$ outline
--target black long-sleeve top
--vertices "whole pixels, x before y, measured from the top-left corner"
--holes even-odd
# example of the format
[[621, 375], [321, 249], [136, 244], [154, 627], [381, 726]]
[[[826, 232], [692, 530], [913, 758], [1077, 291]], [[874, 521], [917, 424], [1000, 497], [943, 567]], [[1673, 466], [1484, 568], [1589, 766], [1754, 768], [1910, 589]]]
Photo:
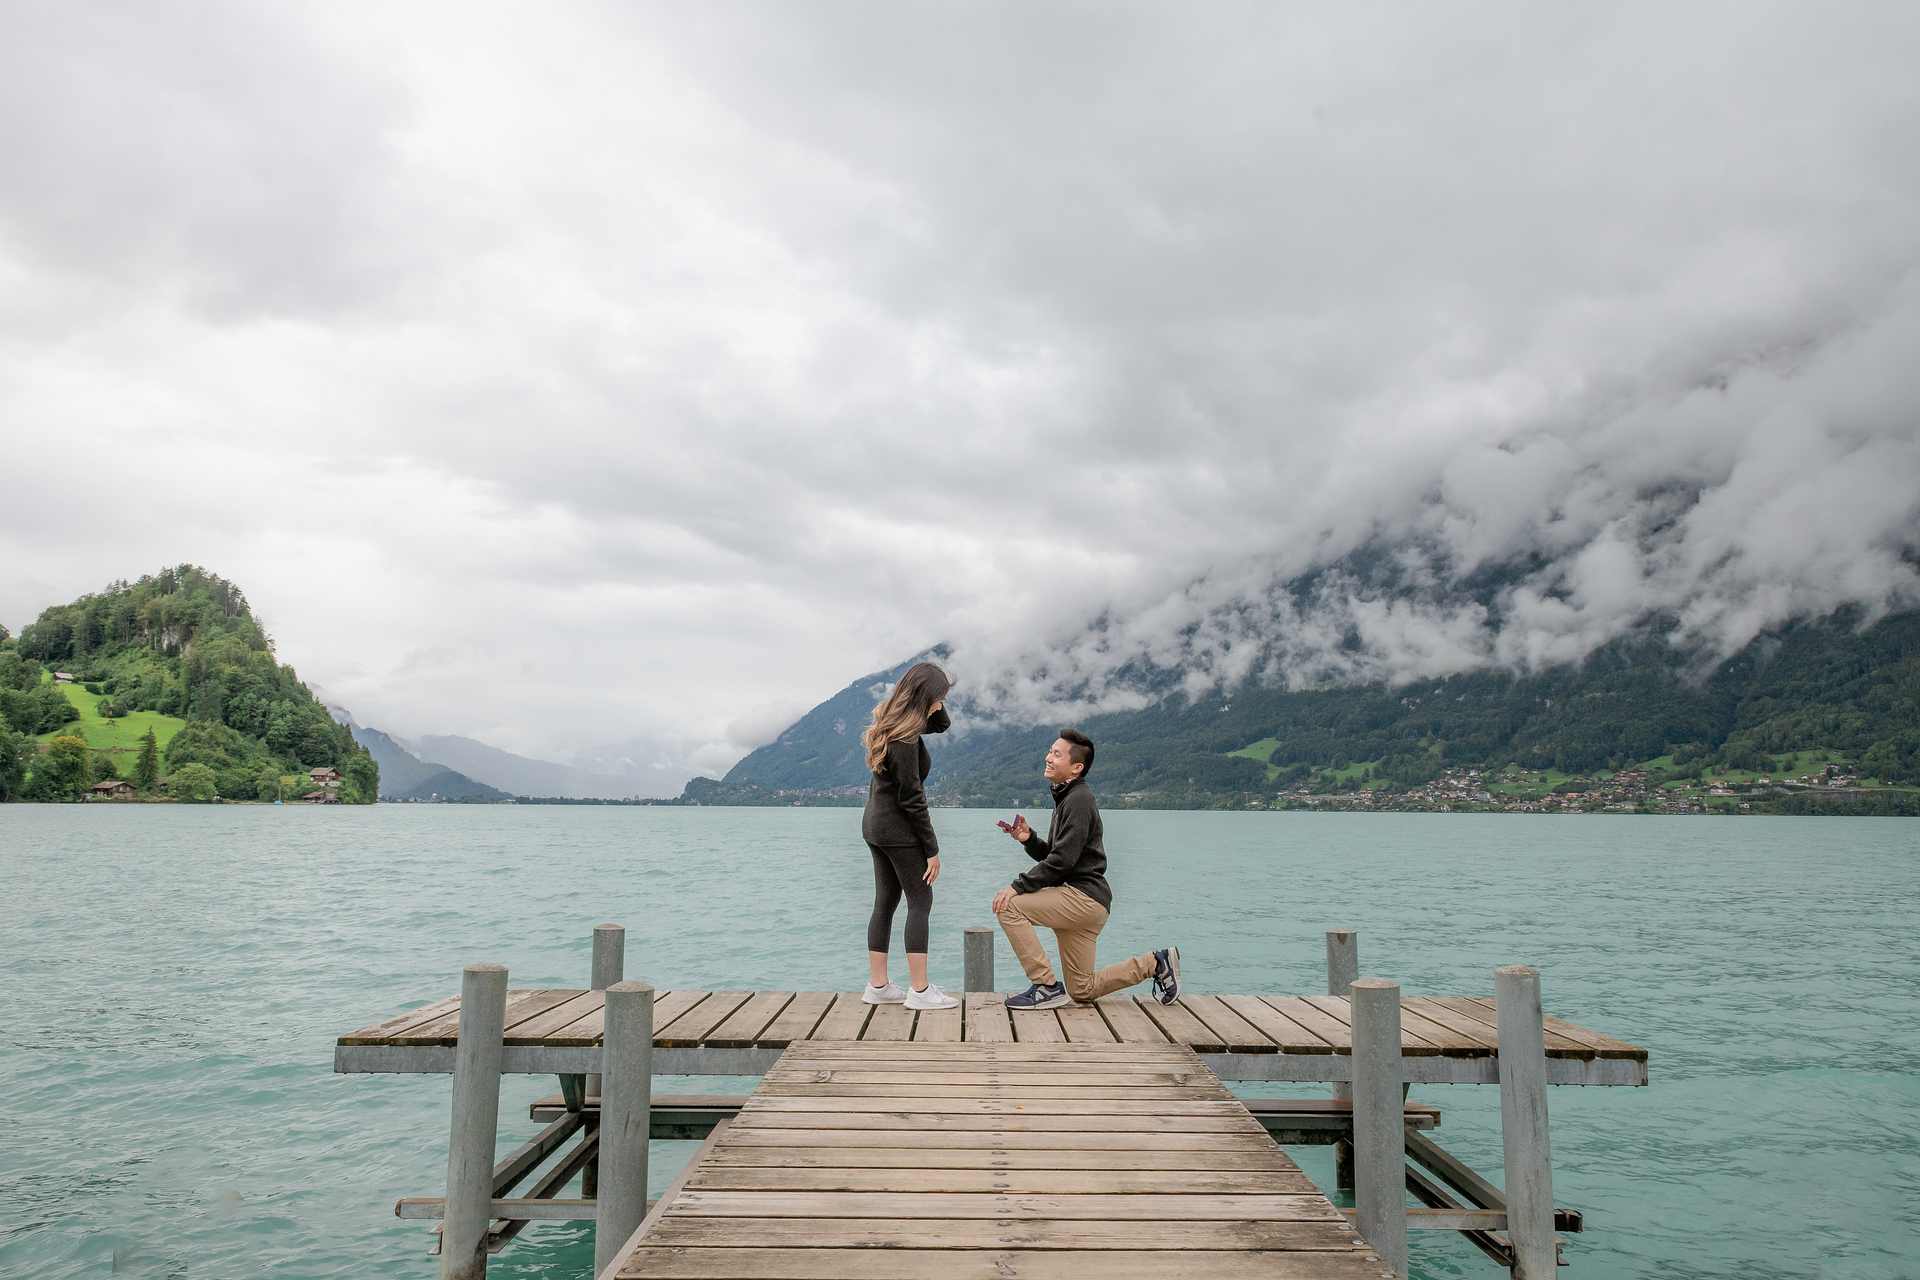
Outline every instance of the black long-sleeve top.
[[862, 822], [863, 839], [876, 846], [918, 846], [928, 858], [938, 856], [939, 848], [930, 816], [924, 783], [931, 769], [931, 756], [922, 738], [891, 741], [879, 768], [872, 776]]
[[1104, 875], [1107, 863], [1103, 841], [1103, 826], [1094, 796], [1082, 779], [1052, 787], [1054, 808], [1047, 839], [1032, 834], [1023, 846], [1036, 865], [1011, 882], [1016, 891], [1027, 894], [1052, 885], [1070, 885], [1111, 911], [1112, 891]]

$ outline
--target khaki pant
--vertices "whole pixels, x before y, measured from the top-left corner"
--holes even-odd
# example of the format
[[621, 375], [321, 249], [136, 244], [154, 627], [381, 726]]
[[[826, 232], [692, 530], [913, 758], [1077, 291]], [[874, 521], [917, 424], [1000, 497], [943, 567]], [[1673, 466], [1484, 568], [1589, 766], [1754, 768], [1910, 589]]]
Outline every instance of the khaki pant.
[[1076, 1002], [1086, 1003], [1151, 978], [1157, 965], [1150, 952], [1095, 972], [1096, 943], [1110, 913], [1096, 901], [1072, 886], [1052, 886], [1030, 893], [1016, 894], [1008, 907], [997, 915], [1004, 931], [1030, 982], [1050, 986], [1056, 977], [1034, 927], [1039, 924], [1054, 930], [1068, 993]]

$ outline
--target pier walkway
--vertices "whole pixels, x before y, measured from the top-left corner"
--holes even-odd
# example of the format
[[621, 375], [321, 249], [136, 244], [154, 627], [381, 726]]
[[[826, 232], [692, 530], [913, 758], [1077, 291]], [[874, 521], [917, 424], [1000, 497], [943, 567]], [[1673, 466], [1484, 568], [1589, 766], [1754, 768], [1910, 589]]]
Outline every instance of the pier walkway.
[[[1359, 976], [1357, 935], [1327, 932], [1328, 995], [1187, 994], [1171, 1005], [1124, 995], [1048, 1011], [1009, 1011], [993, 985], [991, 932], [967, 929], [962, 1007], [932, 1013], [864, 1003], [857, 993], [666, 989], [624, 979], [624, 929], [596, 927], [589, 986], [512, 988], [500, 964], [467, 965], [459, 993], [344, 1034], [335, 1043], [336, 1072], [452, 1075], [446, 1194], [401, 1198], [398, 1217], [434, 1220], [442, 1280], [484, 1277], [488, 1259], [537, 1221], [595, 1221], [595, 1276], [675, 1278], [1001, 1277], [1406, 1276], [1409, 1229], [1456, 1231], [1520, 1280], [1549, 1280], [1583, 1215], [1554, 1203], [1547, 1107], [1549, 1085], [1646, 1085], [1646, 1049], [1543, 1013], [1539, 973], [1519, 965], [1494, 970], [1491, 994], [1404, 996], [1396, 982]], [[1497, 1084], [1505, 1185], [1497, 1187], [1431, 1138], [1440, 1113], [1406, 1093], [1423, 1084]], [[532, 1106], [544, 1129], [502, 1158], [495, 1147], [504, 1074], [556, 1075], [562, 1091]], [[1353, 1191], [1355, 1208], [1342, 1211], [1312, 1187], [1278, 1145], [1333, 1142], [1338, 1189]], [[650, 1140], [704, 1138], [707, 1144], [658, 1203], [647, 1203]], [[762, 1076], [749, 1096], [655, 1095], [657, 1076]], [[1235, 1098], [1223, 1080], [1331, 1083], [1332, 1097]]]
[[1248, 1111], [1188, 1049], [1177, 1045], [803, 1041], [788, 1049], [730, 1123], [725, 1121], [602, 1274], [639, 1280], [888, 1278], [946, 1280], [1217, 1277], [1221, 1280], [1386, 1280], [1392, 1274], [1337, 1208], [1311, 1184]]

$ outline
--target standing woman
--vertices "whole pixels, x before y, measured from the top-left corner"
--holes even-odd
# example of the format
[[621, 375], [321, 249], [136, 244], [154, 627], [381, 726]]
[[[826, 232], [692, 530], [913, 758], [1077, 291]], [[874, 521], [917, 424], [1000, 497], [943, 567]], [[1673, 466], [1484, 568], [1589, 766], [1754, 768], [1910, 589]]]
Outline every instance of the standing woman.
[[[932, 764], [922, 734], [944, 732], [950, 724], [943, 702], [952, 682], [938, 666], [922, 662], [910, 668], [876, 709], [863, 737], [871, 778], [861, 829], [874, 863], [875, 897], [868, 928], [870, 981], [862, 997], [869, 1004], [902, 1003], [915, 1010], [956, 1008], [959, 1002], [927, 981], [928, 926], [933, 886], [940, 873], [939, 851], [923, 786]], [[911, 990], [904, 990], [889, 980], [888, 960], [893, 914], [903, 894], [908, 904], [905, 939]]]

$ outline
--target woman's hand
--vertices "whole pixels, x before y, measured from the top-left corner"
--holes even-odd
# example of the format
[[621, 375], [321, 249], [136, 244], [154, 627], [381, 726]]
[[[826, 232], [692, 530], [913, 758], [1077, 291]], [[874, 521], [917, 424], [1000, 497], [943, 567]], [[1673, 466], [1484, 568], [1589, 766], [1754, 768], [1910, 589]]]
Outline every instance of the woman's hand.
[[926, 884], [933, 885], [940, 875], [940, 856], [936, 854], [928, 858], [925, 872], [923, 878]]

